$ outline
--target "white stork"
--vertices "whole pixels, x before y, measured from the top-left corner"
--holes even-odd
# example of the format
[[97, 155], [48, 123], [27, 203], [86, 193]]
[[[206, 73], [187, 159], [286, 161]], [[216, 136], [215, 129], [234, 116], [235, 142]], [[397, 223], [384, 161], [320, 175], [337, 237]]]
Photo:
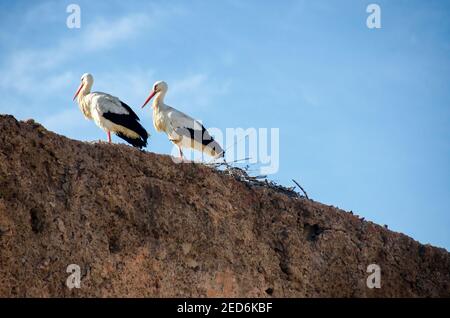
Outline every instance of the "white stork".
[[187, 115], [169, 106], [164, 103], [164, 98], [168, 90], [168, 86], [166, 82], [162, 81], [157, 81], [153, 86], [152, 91], [143, 105], [142, 108], [156, 95], [153, 101], [153, 123], [155, 128], [158, 132], [163, 131], [167, 134], [169, 139], [178, 147], [180, 159], [183, 160], [183, 156], [182, 147], [195, 149], [204, 153], [214, 158], [224, 157], [224, 152], [220, 145], [212, 138], [206, 129], [201, 123]]
[[139, 118], [131, 108], [116, 97], [102, 92], [90, 92], [93, 84], [93, 75], [86, 73], [81, 76], [81, 83], [75, 94], [73, 100], [77, 99], [79, 107], [85, 118], [93, 120], [101, 128], [106, 131], [108, 138], [108, 142], [111, 143], [111, 132], [112, 132], [132, 145], [140, 149], [146, 146], [149, 135], [139, 122]]

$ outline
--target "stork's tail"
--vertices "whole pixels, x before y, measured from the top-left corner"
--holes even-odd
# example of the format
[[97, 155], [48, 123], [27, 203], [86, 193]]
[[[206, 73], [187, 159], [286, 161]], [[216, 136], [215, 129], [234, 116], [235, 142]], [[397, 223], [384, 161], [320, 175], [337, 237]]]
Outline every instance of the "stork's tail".
[[226, 151], [222, 150], [221, 151], [217, 153], [214, 157], [214, 159], [216, 159], [223, 158], [225, 161], [225, 152]]
[[131, 137], [126, 135], [126, 130], [122, 133], [123, 129], [117, 129], [115, 134], [132, 145], [139, 148], [145, 147], [147, 144], [147, 140], [149, 136], [148, 132], [145, 129], [139, 122], [139, 119], [136, 114], [132, 111], [130, 107], [123, 103], [122, 105], [129, 110], [129, 114], [118, 114], [110, 112], [103, 113], [103, 116], [114, 124], [118, 126], [126, 129], [132, 131], [136, 137]]
[[215, 159], [224, 158], [225, 156], [225, 152], [219, 144], [214, 140], [213, 140], [209, 142], [205, 148], [208, 149], [208, 152], [207, 152], [211, 157]]
[[138, 148], [141, 149], [144, 147], [148, 146], [147, 145], [148, 134], [142, 136], [141, 134], [138, 138], [132, 138], [120, 132], [119, 131], [116, 135], [126, 141], [133, 146]]

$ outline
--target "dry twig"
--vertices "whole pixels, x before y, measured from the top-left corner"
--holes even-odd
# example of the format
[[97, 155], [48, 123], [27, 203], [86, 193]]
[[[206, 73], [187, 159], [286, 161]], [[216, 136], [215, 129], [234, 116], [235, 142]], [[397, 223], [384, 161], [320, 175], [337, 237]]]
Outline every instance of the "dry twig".
[[303, 188], [296, 180], [292, 179], [292, 180], [301, 190], [304, 194], [307, 199], [309, 199], [309, 198], [306, 192]]

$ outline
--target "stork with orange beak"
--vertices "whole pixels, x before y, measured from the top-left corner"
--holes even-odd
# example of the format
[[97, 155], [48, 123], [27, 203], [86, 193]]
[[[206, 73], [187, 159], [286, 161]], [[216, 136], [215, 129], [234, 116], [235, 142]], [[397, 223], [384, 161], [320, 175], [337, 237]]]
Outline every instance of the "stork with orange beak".
[[99, 92], [91, 92], [91, 88], [94, 80], [92, 74], [86, 73], [81, 78], [81, 83], [75, 94], [73, 100], [77, 99], [80, 109], [86, 119], [93, 120], [101, 128], [106, 131], [108, 138], [108, 142], [111, 143], [111, 132], [112, 132], [135, 147], [141, 148], [146, 146], [149, 135], [145, 129], [141, 126], [139, 117], [135, 113], [128, 105], [118, 99], [118, 98], [108, 94]]
[[153, 89], [143, 105], [143, 109], [151, 99], [155, 96], [152, 106], [153, 108], [153, 123], [155, 128], [158, 132], [162, 131], [166, 133], [170, 141], [178, 147], [180, 159], [183, 159], [183, 155], [182, 148], [192, 148], [204, 153], [214, 158], [224, 157], [224, 151], [221, 147], [211, 136], [204, 126], [200, 122], [164, 103], [164, 98], [168, 90], [168, 86], [166, 82], [162, 81], [158, 81], [153, 85]]

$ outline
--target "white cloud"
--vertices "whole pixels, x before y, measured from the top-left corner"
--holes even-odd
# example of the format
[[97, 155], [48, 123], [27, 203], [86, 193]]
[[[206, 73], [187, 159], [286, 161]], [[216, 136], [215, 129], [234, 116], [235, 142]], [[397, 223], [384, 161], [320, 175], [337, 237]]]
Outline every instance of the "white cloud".
[[118, 97], [124, 102], [125, 102], [134, 108], [142, 104], [151, 90], [154, 79], [154, 71], [150, 69], [146, 70], [136, 68], [132, 68], [125, 71], [119, 70], [113, 70], [106, 73], [98, 73], [95, 77], [93, 91], [103, 91]]
[[88, 127], [91, 123], [84, 119], [78, 107], [74, 103], [73, 108], [68, 108], [58, 113], [49, 116], [42, 120], [42, 124], [48, 129], [52, 131], [58, 131], [60, 132], [65, 131], [69, 131], [81, 128], [82, 127]]
[[174, 81], [172, 91], [179, 94], [180, 93], [184, 93], [191, 92], [194, 90], [198, 90], [205, 83], [207, 79], [207, 75], [205, 74], [195, 74], [185, 78]]
[[150, 26], [149, 18], [141, 14], [132, 14], [107, 23], [103, 20], [98, 20], [82, 29], [81, 34], [76, 38], [69, 37], [65, 38], [54, 47], [42, 49], [26, 50], [15, 52], [5, 59], [5, 63], [0, 70], [2, 76], [0, 79], [0, 89], [9, 90], [14, 90], [22, 94], [33, 93], [29, 90], [33, 88], [43, 94], [47, 92], [51, 93], [53, 89], [57, 89], [58, 84], [62, 86], [63, 80], [72, 80], [72, 74], [66, 73], [61, 74], [57, 73], [52, 75], [53, 69], [70, 59], [74, 52], [78, 55], [101, 50], [108, 49], [118, 45], [141, 33]]
[[62, 19], [61, 13], [60, 15], [57, 9], [56, 11], [55, 8], [64, 8], [64, 4], [58, 3], [58, 1], [44, 1], [39, 3], [38, 3], [31, 7], [25, 12], [22, 14], [23, 18], [23, 25], [35, 25], [37, 21], [41, 22], [45, 21], [46, 22], [56, 22]]
[[168, 98], [176, 103], [180, 103], [180, 105], [184, 105], [190, 109], [198, 107], [202, 108], [207, 107], [212, 107], [215, 99], [228, 93], [231, 84], [231, 80], [221, 81], [216, 80], [205, 73], [198, 73], [179, 79], [175, 79], [172, 83], [168, 83], [169, 87]]
[[119, 19], [111, 23], [101, 19], [95, 23], [87, 26], [85, 32], [77, 44], [77, 49], [80, 49], [84, 51], [93, 51], [111, 48], [123, 41], [129, 40], [131, 38], [136, 36], [144, 30], [146, 30], [152, 25], [149, 16], [142, 14], [133, 14]]

